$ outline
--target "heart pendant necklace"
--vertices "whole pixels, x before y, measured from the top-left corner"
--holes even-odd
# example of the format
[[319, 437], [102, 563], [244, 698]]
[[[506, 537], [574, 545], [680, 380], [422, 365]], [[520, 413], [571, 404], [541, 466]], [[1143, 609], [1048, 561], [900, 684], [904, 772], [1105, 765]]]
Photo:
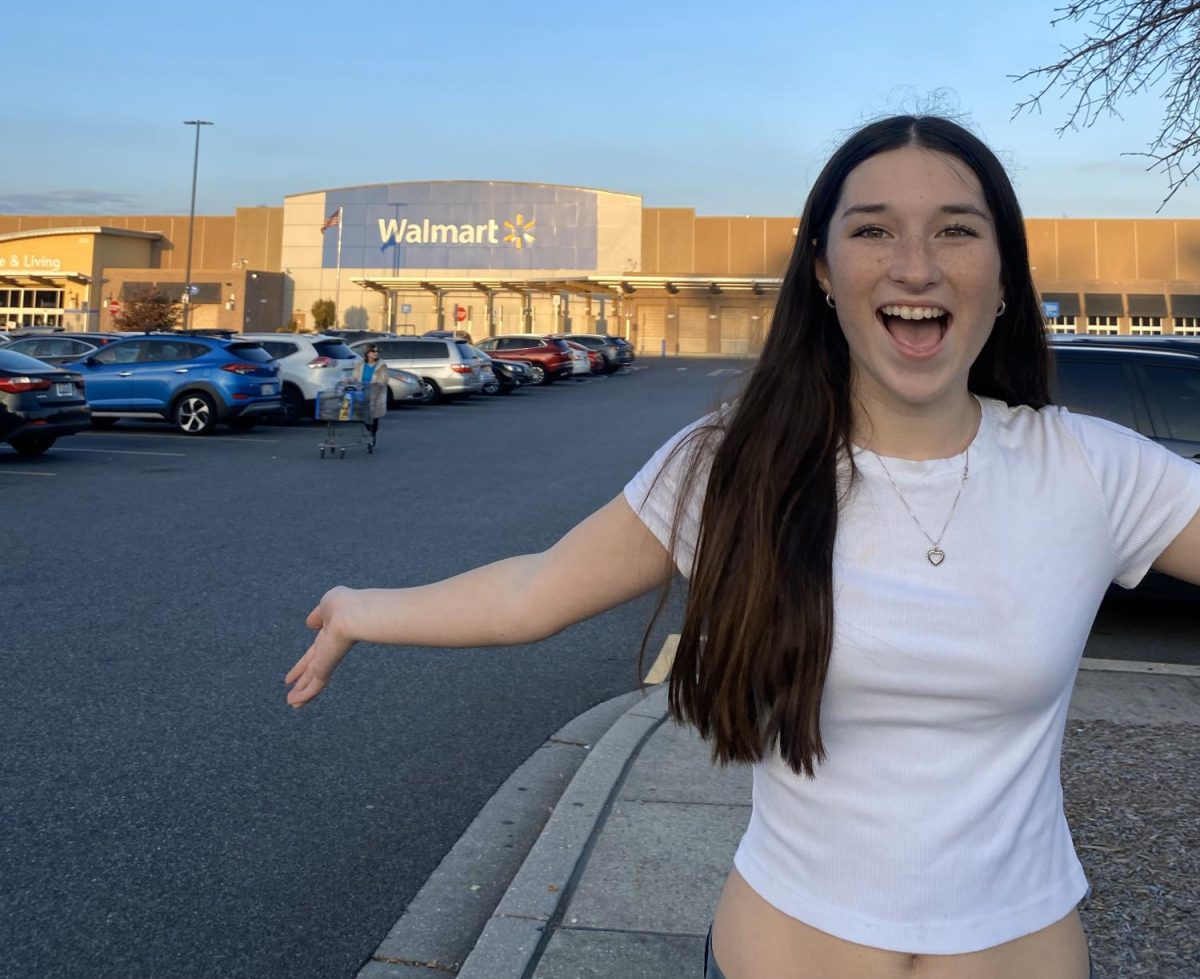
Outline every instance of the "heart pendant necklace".
[[878, 460], [900, 500], [921, 533], [929, 542], [931, 546], [926, 552], [927, 559], [934, 566], [939, 566], [944, 562], [946, 555], [940, 547], [940, 543], [953, 517], [966, 482], [969, 477], [969, 447], [964, 456], [964, 462], [959, 487], [946, 520], [936, 539], [929, 535], [912, 510], [881, 456], [871, 450]]

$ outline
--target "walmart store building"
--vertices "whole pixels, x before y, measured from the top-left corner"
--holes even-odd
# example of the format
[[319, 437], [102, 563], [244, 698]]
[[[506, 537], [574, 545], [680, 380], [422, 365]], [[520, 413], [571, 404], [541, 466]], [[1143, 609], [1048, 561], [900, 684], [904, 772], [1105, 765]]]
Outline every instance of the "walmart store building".
[[[304, 328], [317, 298], [336, 299], [341, 326], [409, 333], [461, 325], [477, 338], [495, 333], [606, 332], [627, 336], [644, 353], [736, 355], [758, 351], [795, 234], [795, 217], [699, 217], [692, 208], [648, 208], [638, 195], [567, 186], [493, 181], [424, 181], [339, 188], [287, 196], [282, 207], [237, 208], [234, 215], [197, 217], [193, 237], [193, 326], [273, 332], [291, 320]], [[1068, 332], [1200, 334], [1200, 219], [1027, 219], [1032, 265], [1052, 329]], [[57, 324], [74, 329], [113, 329], [113, 318], [132, 291], [150, 283], [182, 297], [188, 236], [188, 216], [0, 215], [0, 328]]]

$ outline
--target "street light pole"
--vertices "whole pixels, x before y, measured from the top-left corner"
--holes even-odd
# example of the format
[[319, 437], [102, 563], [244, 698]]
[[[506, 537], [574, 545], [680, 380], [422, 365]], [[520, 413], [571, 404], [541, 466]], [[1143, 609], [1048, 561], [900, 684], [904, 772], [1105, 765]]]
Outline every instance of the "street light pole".
[[193, 236], [200, 133], [201, 126], [214, 125], [211, 121], [199, 120], [184, 121], [184, 125], [195, 126], [195, 146], [188, 233], [188, 241], [186, 261], [184, 304], [184, 330], [189, 329], [192, 295], [192, 285], [191, 272]]

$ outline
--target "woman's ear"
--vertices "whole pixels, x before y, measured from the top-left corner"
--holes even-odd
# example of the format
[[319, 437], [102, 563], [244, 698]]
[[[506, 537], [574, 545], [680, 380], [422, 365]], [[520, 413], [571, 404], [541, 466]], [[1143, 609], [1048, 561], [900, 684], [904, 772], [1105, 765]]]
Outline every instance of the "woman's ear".
[[821, 289], [827, 294], [832, 293], [828, 271], [828, 266], [826, 262], [823, 258], [817, 258], [815, 262], [816, 278]]

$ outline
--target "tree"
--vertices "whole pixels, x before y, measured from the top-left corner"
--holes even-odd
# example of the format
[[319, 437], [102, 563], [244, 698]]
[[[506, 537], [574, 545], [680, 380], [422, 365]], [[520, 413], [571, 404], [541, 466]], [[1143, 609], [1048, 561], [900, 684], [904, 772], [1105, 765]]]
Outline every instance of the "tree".
[[1057, 132], [1090, 127], [1104, 114], [1118, 116], [1117, 105], [1124, 97], [1163, 88], [1163, 113], [1158, 135], [1144, 152], [1126, 154], [1150, 159], [1149, 170], [1160, 170], [1167, 176], [1169, 190], [1158, 211], [1200, 170], [1200, 3], [1187, 0], [1072, 0], [1067, 6], [1058, 8], [1052, 27], [1068, 21], [1090, 21], [1090, 32], [1075, 48], [1066, 48], [1060, 61], [1013, 76], [1017, 82], [1036, 79], [1043, 87], [1017, 106], [1013, 115], [1041, 108], [1041, 100], [1056, 86], [1076, 95], [1075, 105]]
[[318, 299], [313, 304], [311, 308], [315, 326], [319, 331], [336, 325], [336, 307], [332, 299]]
[[145, 332], [157, 330], [173, 330], [179, 322], [181, 312], [179, 306], [162, 290], [152, 285], [146, 285], [129, 290], [130, 294], [122, 303], [121, 310], [113, 317], [117, 330], [129, 332]]

